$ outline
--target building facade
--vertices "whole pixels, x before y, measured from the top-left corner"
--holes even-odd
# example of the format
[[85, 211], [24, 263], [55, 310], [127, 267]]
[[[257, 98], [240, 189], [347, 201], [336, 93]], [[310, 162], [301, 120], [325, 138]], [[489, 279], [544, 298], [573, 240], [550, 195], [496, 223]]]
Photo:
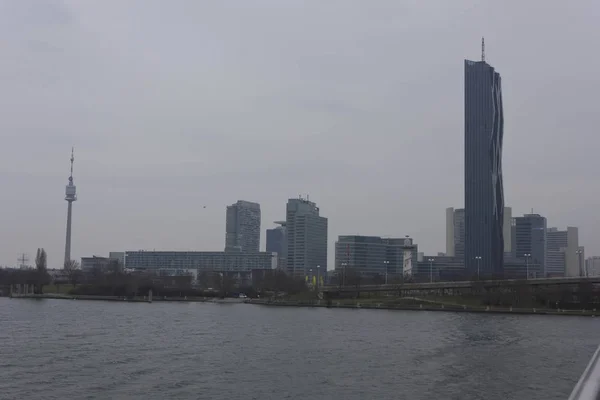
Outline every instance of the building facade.
[[[450, 207], [446, 209], [446, 251], [444, 255], [450, 257], [454, 257], [465, 260], [465, 209], [455, 209]], [[512, 220], [512, 209], [509, 207], [504, 207], [504, 232], [503, 236], [504, 244], [504, 254], [510, 254], [514, 251], [513, 238], [513, 232], [511, 224]]]
[[512, 224], [513, 219], [512, 214], [512, 207], [504, 207], [503, 218], [504, 218], [503, 225], [503, 231], [504, 253], [506, 255], [510, 255], [514, 254], [515, 250], [513, 247], [513, 243], [512, 236], [513, 235]]
[[307, 277], [310, 270], [318, 267], [324, 276], [327, 270], [327, 245], [328, 223], [327, 218], [320, 216], [320, 212], [315, 203], [303, 198], [296, 198], [294, 199], [289, 199], [286, 208], [287, 258], [286, 266], [288, 274], [297, 277]]
[[581, 274], [578, 256], [578, 227], [567, 227], [567, 230], [560, 231], [556, 228], [548, 228], [547, 233], [547, 243], [546, 266], [545, 273], [547, 277], [577, 277]]
[[125, 264], [125, 252], [109, 252], [109, 258], [118, 260], [121, 266], [126, 267]]
[[464, 260], [465, 238], [465, 213], [464, 209], [455, 209], [450, 207], [446, 209], [446, 251], [445, 255], [449, 257], [456, 257]]
[[259, 252], [260, 248], [261, 214], [260, 205], [257, 203], [240, 200], [226, 208], [226, 228], [225, 251], [252, 252]]
[[515, 256], [518, 258], [523, 258], [529, 266], [530, 277], [543, 277], [546, 270], [547, 238], [547, 222], [546, 218], [538, 214], [525, 214], [524, 216], [515, 218], [515, 225], [516, 243]]
[[427, 282], [467, 280], [469, 277], [465, 276], [465, 272], [464, 259], [457, 257], [445, 256], [439, 256], [425, 256], [417, 261], [417, 270], [415, 274], [415, 281], [420, 282]]
[[592, 277], [596, 277], [600, 276], [600, 257], [598, 256], [594, 256], [586, 259], [585, 265], [586, 271], [586, 276]]
[[276, 268], [276, 258], [272, 253], [264, 252], [252, 252], [246, 253], [242, 252], [178, 251], [127, 251], [125, 254], [125, 262], [128, 269], [141, 270], [178, 270], [182, 271], [197, 270], [200, 272], [247, 272], [257, 269], [272, 269]]
[[115, 258], [95, 256], [90, 257], [81, 257], [81, 264], [80, 264], [82, 272], [87, 272], [92, 270], [97, 269], [104, 271], [108, 271], [109, 269], [116, 268], [122, 269], [123, 265]]
[[277, 253], [278, 264], [278, 268], [279, 268], [285, 271], [285, 267], [287, 259], [286, 252], [287, 245], [286, 222], [284, 221], [276, 221], [275, 223], [281, 225], [271, 229], [267, 229], [266, 234], [266, 251], [270, 253]]
[[480, 264], [482, 276], [503, 276], [504, 242], [504, 202], [502, 168], [503, 110], [500, 74], [491, 66], [484, 61], [475, 61], [465, 60], [465, 106], [464, 110], [465, 132], [464, 142], [465, 146], [464, 156], [465, 176], [465, 266], [473, 274]]
[[418, 256], [418, 246], [414, 244], [411, 238], [384, 238], [377, 236], [345, 235], [339, 236], [335, 246], [335, 270], [343, 276], [345, 271], [352, 270], [362, 275], [396, 276], [416, 273]]

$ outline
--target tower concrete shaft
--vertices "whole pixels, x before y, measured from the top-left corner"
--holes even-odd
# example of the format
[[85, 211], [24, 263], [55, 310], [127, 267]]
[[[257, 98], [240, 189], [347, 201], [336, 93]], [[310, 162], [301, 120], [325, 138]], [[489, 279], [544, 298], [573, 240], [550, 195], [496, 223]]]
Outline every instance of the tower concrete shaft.
[[65, 264], [71, 260], [70, 254], [71, 252], [71, 236], [72, 214], [72, 201], [68, 201], [68, 206], [67, 221], [66, 232], [65, 255], [65, 256], [64, 260]]

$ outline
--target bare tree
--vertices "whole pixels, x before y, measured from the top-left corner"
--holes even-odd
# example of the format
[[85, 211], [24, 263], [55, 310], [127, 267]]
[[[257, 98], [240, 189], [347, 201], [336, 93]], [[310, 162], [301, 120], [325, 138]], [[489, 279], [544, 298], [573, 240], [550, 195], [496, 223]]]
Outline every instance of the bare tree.
[[38, 248], [35, 261], [36, 267], [36, 277], [38, 293], [42, 294], [43, 290], [43, 286], [50, 283], [50, 277], [47, 270], [47, 254], [43, 248]]
[[74, 287], [80, 282], [81, 278], [81, 271], [79, 263], [75, 260], [69, 260], [64, 263], [64, 269], [66, 272], [69, 281]]

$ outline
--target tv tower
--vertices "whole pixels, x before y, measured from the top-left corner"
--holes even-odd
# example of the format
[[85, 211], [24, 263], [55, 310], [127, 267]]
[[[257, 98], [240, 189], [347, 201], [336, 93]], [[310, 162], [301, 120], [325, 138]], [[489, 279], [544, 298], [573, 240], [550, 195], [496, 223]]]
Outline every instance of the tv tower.
[[65, 193], [66, 193], [65, 199], [68, 203], [67, 225], [66, 230], [65, 257], [65, 264], [71, 261], [70, 252], [71, 254], [71, 235], [72, 213], [72, 203], [77, 200], [76, 191], [76, 187], [73, 183], [73, 170], [74, 154], [74, 150], [72, 147], [72, 152], [70, 160], [71, 165], [70, 168], [70, 175], [68, 179], [69, 183], [66, 187]]

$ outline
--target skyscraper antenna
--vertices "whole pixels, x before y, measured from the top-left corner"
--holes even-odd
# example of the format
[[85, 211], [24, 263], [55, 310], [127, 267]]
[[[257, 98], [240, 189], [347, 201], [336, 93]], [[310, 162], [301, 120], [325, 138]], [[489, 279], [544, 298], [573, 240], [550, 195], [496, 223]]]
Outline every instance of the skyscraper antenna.
[[485, 62], [485, 46], [484, 37], [482, 37], [481, 44], [481, 61]]

